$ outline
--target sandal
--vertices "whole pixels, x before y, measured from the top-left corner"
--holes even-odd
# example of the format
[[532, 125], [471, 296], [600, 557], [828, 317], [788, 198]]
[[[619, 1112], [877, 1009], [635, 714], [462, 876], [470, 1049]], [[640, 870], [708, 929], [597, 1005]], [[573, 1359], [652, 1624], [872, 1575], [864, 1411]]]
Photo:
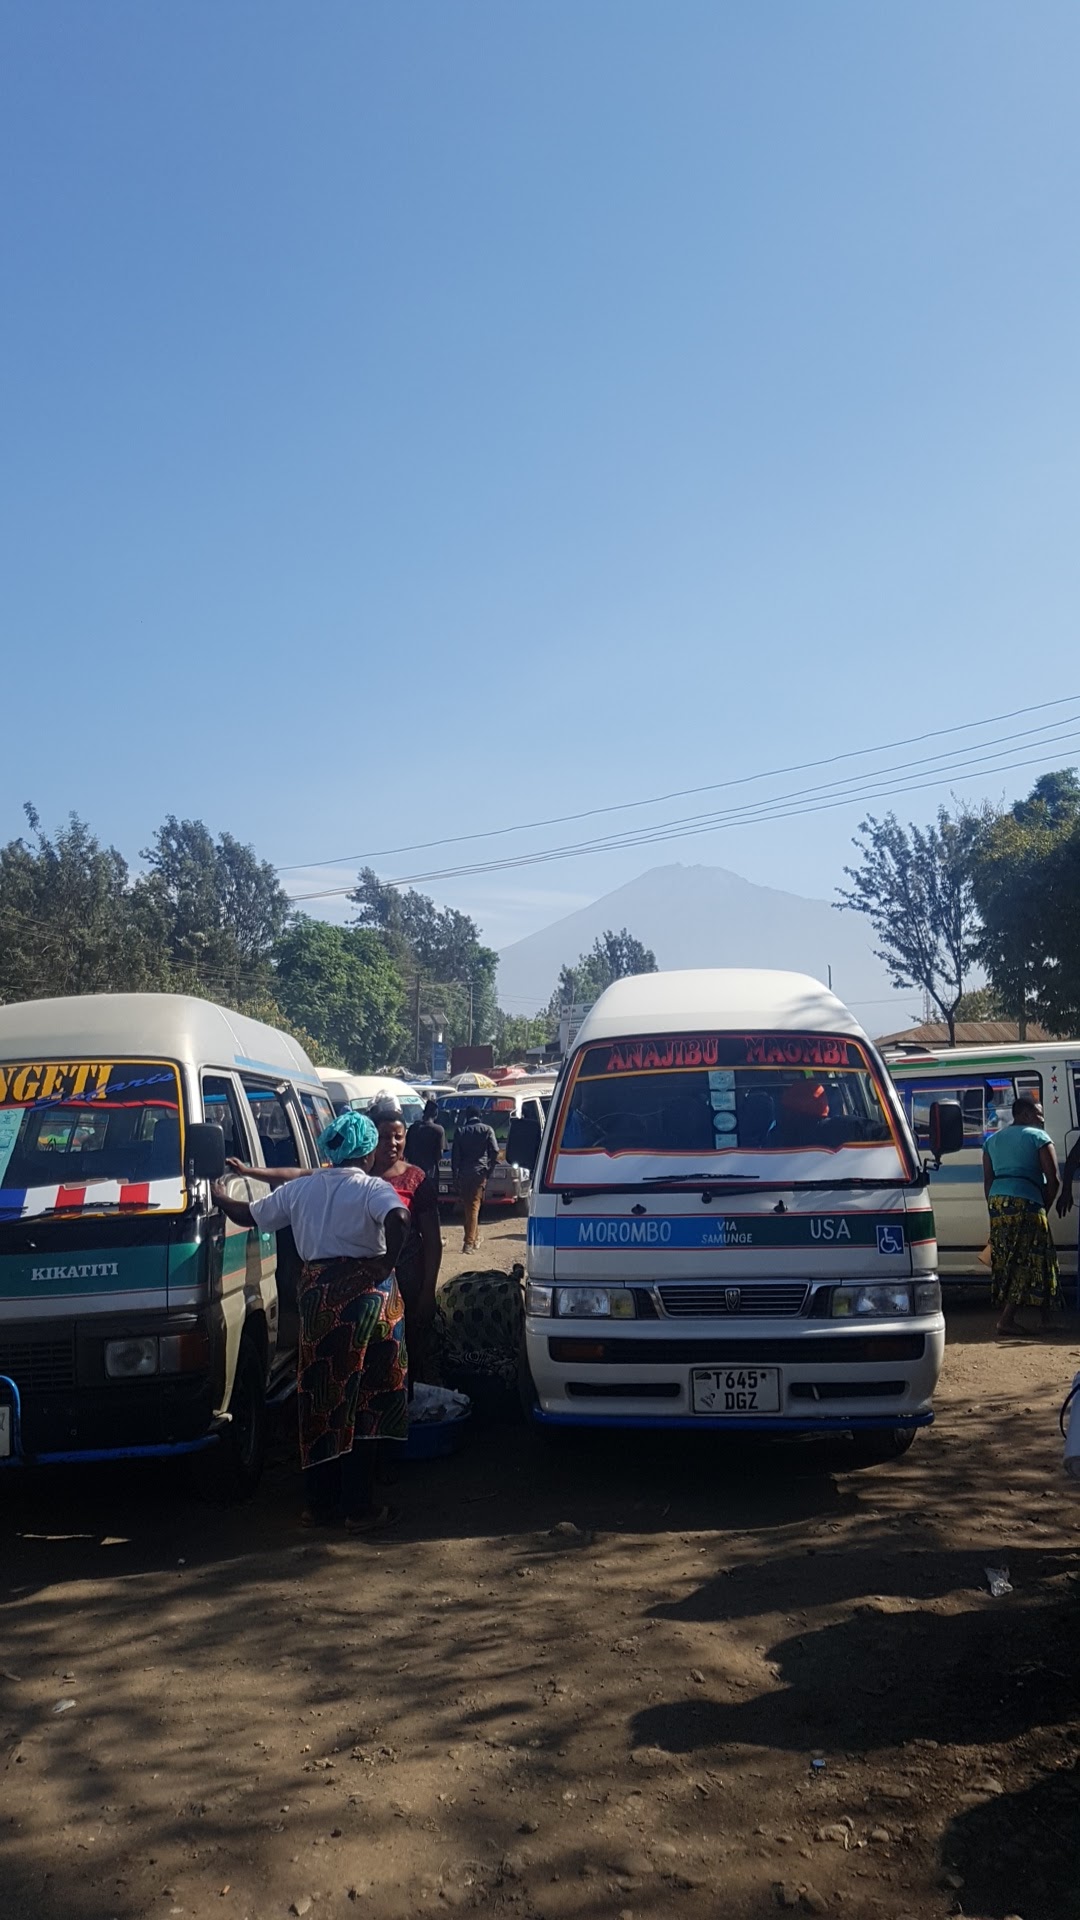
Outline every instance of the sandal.
[[400, 1513], [392, 1507], [385, 1505], [371, 1514], [358, 1517], [347, 1517], [344, 1524], [346, 1533], [351, 1535], [366, 1536], [387, 1530], [397, 1524], [400, 1519]]

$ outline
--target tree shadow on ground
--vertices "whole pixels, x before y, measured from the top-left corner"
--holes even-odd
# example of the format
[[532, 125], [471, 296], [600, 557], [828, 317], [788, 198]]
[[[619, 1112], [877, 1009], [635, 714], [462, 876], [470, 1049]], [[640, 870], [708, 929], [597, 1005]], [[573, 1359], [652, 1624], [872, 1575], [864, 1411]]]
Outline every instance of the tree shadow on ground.
[[943, 1855], [956, 1865], [964, 1880], [964, 1910], [998, 1920], [1021, 1913], [1025, 1920], [1075, 1920], [1080, 1913], [1080, 1763], [1072, 1763], [1037, 1782], [1023, 1792], [1002, 1794], [964, 1810], [951, 1822], [945, 1836]]
[[840, 1622], [785, 1638], [767, 1651], [780, 1686], [752, 1699], [706, 1699], [690, 1688], [686, 1698], [650, 1705], [635, 1716], [630, 1731], [631, 1744], [688, 1755], [735, 1745], [806, 1752], [819, 1748], [857, 1753], [923, 1739], [958, 1747], [1009, 1741], [1036, 1728], [1062, 1726], [1080, 1714], [1080, 1673], [1075, 1652], [1080, 1613], [1073, 1580], [1044, 1558], [1041, 1581], [1026, 1566], [1036, 1591], [1023, 1602], [1017, 1596], [956, 1612], [860, 1608]]

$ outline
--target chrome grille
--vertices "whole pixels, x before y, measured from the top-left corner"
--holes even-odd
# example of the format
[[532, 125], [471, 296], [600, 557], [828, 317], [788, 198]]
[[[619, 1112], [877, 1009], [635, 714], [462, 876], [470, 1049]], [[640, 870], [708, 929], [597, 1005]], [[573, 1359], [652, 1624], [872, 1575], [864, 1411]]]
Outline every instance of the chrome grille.
[[21, 1392], [69, 1388], [75, 1384], [75, 1356], [73, 1335], [50, 1339], [26, 1339], [8, 1338], [0, 1341], [0, 1375], [6, 1375], [13, 1379]]
[[686, 1282], [659, 1286], [658, 1293], [664, 1315], [678, 1318], [721, 1318], [796, 1317], [803, 1313], [810, 1290], [807, 1282], [790, 1282], [730, 1284]]

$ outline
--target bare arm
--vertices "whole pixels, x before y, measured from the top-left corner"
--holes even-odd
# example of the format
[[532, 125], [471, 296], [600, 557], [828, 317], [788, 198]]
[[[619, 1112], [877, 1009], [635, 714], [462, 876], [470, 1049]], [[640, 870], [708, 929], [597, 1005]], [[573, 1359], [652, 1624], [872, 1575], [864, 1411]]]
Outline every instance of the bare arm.
[[249, 1203], [243, 1200], [235, 1199], [230, 1196], [223, 1182], [212, 1183], [211, 1192], [215, 1203], [234, 1224], [251, 1229], [255, 1224]]
[[406, 1208], [400, 1207], [390, 1212], [383, 1221], [386, 1243], [386, 1273], [393, 1271], [410, 1232], [410, 1217]]
[[1055, 1149], [1051, 1143], [1040, 1148], [1039, 1156], [1044, 1186], [1044, 1206], [1049, 1210], [1059, 1190], [1059, 1173]]
[[1069, 1152], [1061, 1171], [1061, 1189], [1057, 1202], [1057, 1212], [1062, 1218], [1072, 1210], [1074, 1204], [1073, 1181], [1080, 1166], [1080, 1137]]
[[245, 1177], [261, 1181], [273, 1187], [289, 1181], [308, 1176], [315, 1169], [303, 1168], [268, 1168], [251, 1165], [230, 1157], [226, 1164], [234, 1176]]
[[988, 1152], [984, 1149], [982, 1157], [982, 1163], [984, 1194], [988, 1201], [991, 1187], [995, 1176], [993, 1165]]

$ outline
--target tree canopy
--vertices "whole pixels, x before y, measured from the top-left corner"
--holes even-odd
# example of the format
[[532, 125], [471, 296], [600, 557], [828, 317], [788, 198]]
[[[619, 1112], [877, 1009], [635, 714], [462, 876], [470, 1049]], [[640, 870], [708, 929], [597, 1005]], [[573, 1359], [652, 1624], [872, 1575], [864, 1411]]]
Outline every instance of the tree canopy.
[[561, 1010], [570, 1006], [591, 1004], [613, 981], [636, 974], [657, 971], [656, 955], [624, 927], [618, 933], [609, 928], [598, 936], [589, 950], [581, 954], [575, 964], [562, 966], [548, 1009], [550, 1017], [557, 1018]]
[[359, 872], [356, 887], [349, 897], [358, 910], [356, 926], [374, 930], [405, 979], [411, 1008], [410, 1023], [415, 1028], [418, 1013], [421, 1035], [440, 1028], [448, 1044], [491, 1041], [495, 1035], [497, 1009], [494, 985], [499, 956], [481, 942], [475, 921], [453, 908], [440, 908], [430, 897], [411, 889], [400, 889], [382, 880], [370, 867]]
[[843, 869], [853, 883], [836, 904], [841, 908], [867, 915], [879, 943], [874, 952], [884, 963], [895, 987], [921, 989], [934, 1001], [954, 1040], [956, 1011], [979, 957], [980, 927], [972, 884], [972, 856], [980, 828], [977, 820], [967, 813], [955, 819], [940, 807], [934, 825], [904, 828], [892, 812], [881, 821], [871, 816], [861, 823], [854, 843], [860, 855], [860, 865]]

